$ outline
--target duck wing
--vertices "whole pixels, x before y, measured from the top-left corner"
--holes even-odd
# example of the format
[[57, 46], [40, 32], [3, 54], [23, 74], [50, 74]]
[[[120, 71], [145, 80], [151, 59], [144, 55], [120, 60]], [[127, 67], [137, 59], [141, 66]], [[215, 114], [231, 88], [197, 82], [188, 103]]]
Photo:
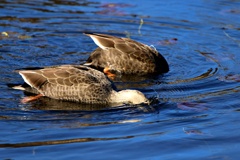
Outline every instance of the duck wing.
[[71, 101], [75, 101], [85, 103], [107, 103], [109, 94], [113, 89], [112, 87], [113, 85], [106, 77], [103, 73], [88, 67], [79, 65], [80, 66], [70, 65], [62, 65], [64, 66], [50, 67], [34, 70], [22, 70], [18, 71], [23, 78], [26, 83], [37, 90], [37, 91], [43, 95], [51, 98]]
[[103, 34], [85, 34], [92, 38], [95, 43], [99, 46], [90, 56], [85, 65], [88, 65], [100, 70], [105, 68], [109, 68], [117, 72], [120, 72], [124, 74], [140, 74], [144, 75], [145, 74], [157, 72], [162, 73], [168, 72], [169, 68], [167, 62], [163, 56], [157, 52], [157, 50], [149, 46], [127, 38], [121, 38]]

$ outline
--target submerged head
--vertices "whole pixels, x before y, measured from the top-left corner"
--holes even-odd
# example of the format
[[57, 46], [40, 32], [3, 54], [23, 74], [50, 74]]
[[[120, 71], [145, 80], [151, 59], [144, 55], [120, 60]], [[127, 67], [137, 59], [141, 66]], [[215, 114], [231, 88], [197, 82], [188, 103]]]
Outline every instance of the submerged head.
[[149, 104], [149, 101], [142, 92], [135, 90], [123, 90], [118, 92], [117, 92], [114, 97], [114, 100], [112, 100], [116, 103], [124, 103], [139, 104], [144, 103]]

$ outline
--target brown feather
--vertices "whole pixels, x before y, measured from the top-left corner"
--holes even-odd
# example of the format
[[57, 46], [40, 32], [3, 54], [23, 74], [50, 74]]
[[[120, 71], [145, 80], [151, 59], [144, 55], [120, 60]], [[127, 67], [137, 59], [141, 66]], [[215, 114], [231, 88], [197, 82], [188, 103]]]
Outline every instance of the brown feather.
[[[144, 44], [135, 41], [128, 38], [121, 38], [103, 34], [86, 34], [90, 36], [99, 47], [94, 51], [93, 51], [85, 64], [102, 71], [104, 68], [108, 68], [113, 71], [117, 73], [128, 74], [134, 74], [143, 75], [155, 73], [165, 73], [169, 71], [169, 67], [167, 62], [164, 57], [160, 54], [153, 48]], [[106, 48], [102, 47], [105, 46]]]
[[27, 71], [19, 71], [19, 73], [23, 76], [26, 83], [33, 87], [37, 89], [41, 88], [41, 86], [45, 84], [47, 80], [46, 78], [39, 73], [38, 72], [34, 72], [30, 70], [25, 70]]
[[35, 70], [25, 70], [19, 71], [26, 83], [27, 83], [34, 88], [40, 93], [45, 96], [56, 99], [59, 99], [71, 101], [75, 101], [85, 103], [98, 103], [100, 104], [108, 102], [110, 93], [113, 91], [113, 84], [108, 80], [104, 74], [98, 71], [85, 66], [64, 65], [62, 66], [52, 67], [48, 67], [43, 69]]

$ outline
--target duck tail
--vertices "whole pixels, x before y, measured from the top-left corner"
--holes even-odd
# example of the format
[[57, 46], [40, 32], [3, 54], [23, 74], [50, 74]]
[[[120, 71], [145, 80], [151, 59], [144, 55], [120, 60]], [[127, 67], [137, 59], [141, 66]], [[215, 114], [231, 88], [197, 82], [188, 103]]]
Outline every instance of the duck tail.
[[22, 90], [25, 91], [26, 90], [22, 85], [16, 84], [7, 84], [8, 87], [14, 89], [18, 90]]

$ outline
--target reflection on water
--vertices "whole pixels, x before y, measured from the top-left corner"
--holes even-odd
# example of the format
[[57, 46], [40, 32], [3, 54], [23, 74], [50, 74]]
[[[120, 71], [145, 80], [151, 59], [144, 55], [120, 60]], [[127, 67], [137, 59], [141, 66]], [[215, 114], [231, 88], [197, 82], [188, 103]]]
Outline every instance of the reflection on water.
[[147, 104], [131, 105], [131, 104], [120, 106], [112, 106], [101, 104], [96, 105], [92, 104], [83, 104], [72, 102], [58, 100], [52, 99], [45, 97], [41, 97], [37, 102], [29, 104], [29, 106], [28, 108], [40, 110], [59, 110], [57, 111], [65, 110], [70, 111], [74, 110], [79, 111], [90, 111], [109, 110], [129, 108], [137, 108], [140, 110], [141, 108], [144, 112], [146, 109], [146, 112], [148, 108], [152, 108], [154, 111], [153, 105], [159, 101], [155, 98], [150, 98], [151, 105], [149, 107]]
[[107, 138], [80, 138], [76, 139], [60, 140], [53, 141], [37, 142], [20, 143], [14, 144], [0, 144], [0, 148], [10, 147], [13, 148], [26, 147], [37, 146], [54, 145], [60, 144], [75, 143], [89, 142], [100, 141], [107, 141], [123, 139], [131, 139], [136, 137], [149, 136], [157, 136], [163, 134], [161, 133], [153, 133], [150, 135], [138, 135], [121, 137]]
[[[46, 159], [53, 156], [57, 159], [81, 158], [86, 159], [104, 159], [108, 158], [115, 159], [177, 159], [229, 159], [237, 159], [239, 147], [238, 143], [240, 128], [238, 124], [240, 88], [239, 79], [240, 56], [239, 51], [240, 42], [239, 35], [239, 1], [223, 0], [216, 2], [202, 0], [194, 1], [153, 1], [149, 2], [131, 1], [127, 2], [119, 1], [76, 1], [40, 0], [28, 1], [18, 0], [14, 1], [4, 0], [0, 2], [0, 16], [0, 86], [1, 90], [0, 103], [0, 121], [2, 129], [0, 135], [0, 158], [5, 159]], [[81, 34], [85, 32], [96, 32], [131, 38], [156, 48], [169, 62], [170, 70], [167, 74], [141, 77], [133, 76], [114, 79], [119, 90], [128, 88], [141, 90], [151, 100], [151, 104], [134, 106], [128, 105], [110, 108], [107, 106], [85, 105], [42, 98], [37, 101], [25, 104], [19, 102], [25, 96], [23, 92], [10, 89], [7, 84], [13, 84], [22, 83], [22, 78], [13, 71], [20, 68], [37, 67], [66, 64], [82, 64], [96, 47], [92, 40]]]

